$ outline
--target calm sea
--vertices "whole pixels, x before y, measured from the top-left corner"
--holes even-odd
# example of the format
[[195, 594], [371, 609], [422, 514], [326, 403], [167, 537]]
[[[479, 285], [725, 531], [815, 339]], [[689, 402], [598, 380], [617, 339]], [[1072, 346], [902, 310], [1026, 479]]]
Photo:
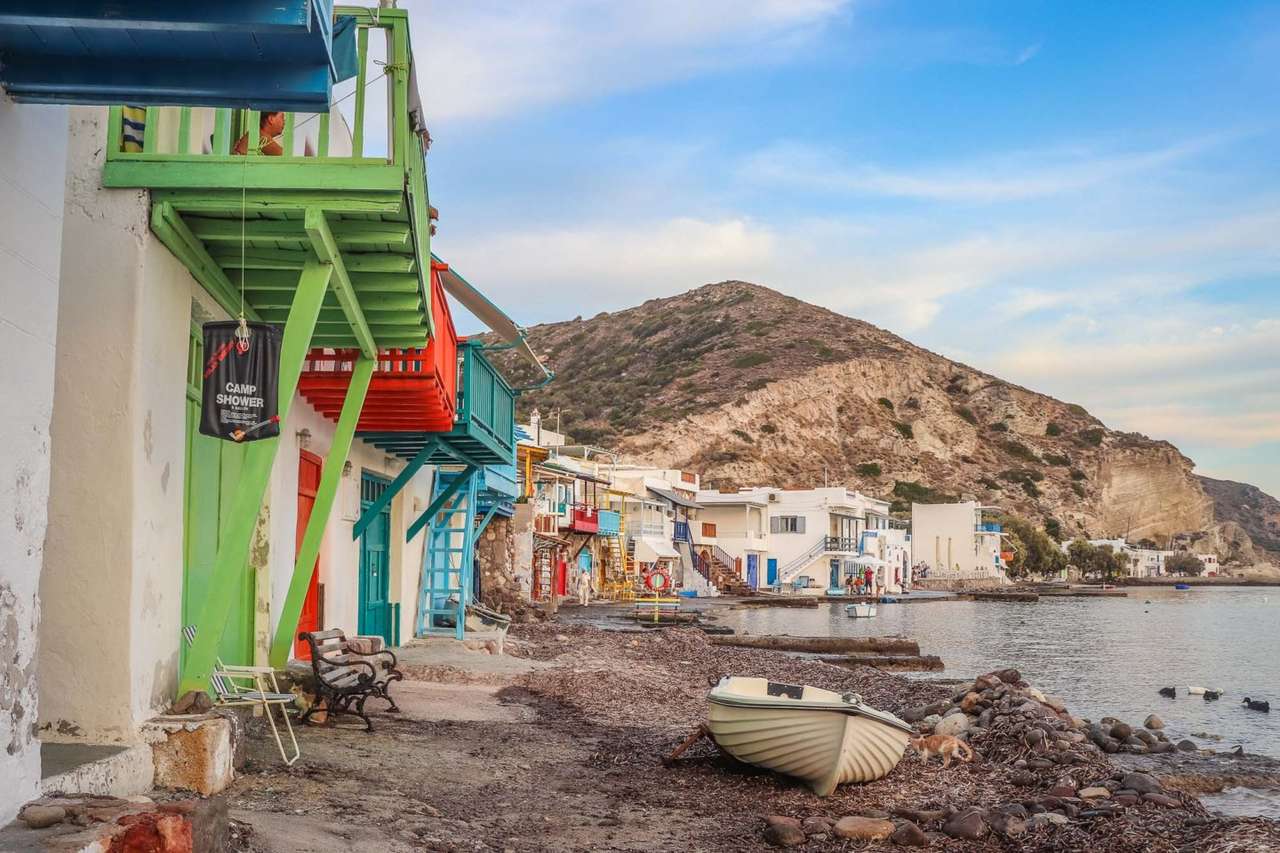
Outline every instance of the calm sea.
[[[1043, 598], [1035, 603], [941, 601], [879, 606], [876, 619], [850, 619], [836, 603], [815, 609], [769, 608], [713, 611], [720, 624], [754, 634], [866, 636], [900, 634], [919, 641], [922, 653], [940, 655], [946, 666], [945, 676], [965, 678], [1000, 667], [1017, 666], [1027, 680], [1047, 692], [1061, 697], [1074, 714], [1092, 719], [1110, 715], [1139, 726], [1152, 711], [1164, 719], [1167, 734], [1175, 741], [1187, 736], [1207, 747], [1224, 751], [1240, 743], [1248, 751], [1280, 758], [1280, 589], [1203, 587], [1184, 592], [1161, 588], [1130, 589], [1128, 598]], [[1186, 695], [1188, 684], [1225, 691], [1217, 703]], [[1272, 701], [1271, 714], [1249, 711], [1240, 705], [1244, 696]], [[1162, 686], [1177, 686], [1178, 698], [1170, 700], [1156, 693]]]

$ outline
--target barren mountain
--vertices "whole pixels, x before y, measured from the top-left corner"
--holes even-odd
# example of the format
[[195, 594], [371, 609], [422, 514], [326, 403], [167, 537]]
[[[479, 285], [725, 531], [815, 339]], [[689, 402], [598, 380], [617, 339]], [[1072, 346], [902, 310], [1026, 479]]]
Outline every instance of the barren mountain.
[[[675, 297], [651, 300], [632, 309], [530, 328], [530, 341], [559, 374], [550, 386], [521, 397], [521, 415], [536, 406], [552, 424], [558, 411], [564, 429], [578, 441], [615, 448], [633, 460], [697, 469], [708, 486], [726, 488], [762, 484], [798, 487], [837, 482], [896, 501], [901, 510], [914, 501], [966, 496], [1061, 527], [1063, 535], [1154, 537], [1215, 528], [1215, 506], [1189, 460], [1170, 443], [1110, 429], [1080, 406], [1042, 395], [928, 351], [879, 328], [749, 283], [733, 281], [707, 285]], [[532, 378], [516, 361], [504, 365], [519, 378]]]

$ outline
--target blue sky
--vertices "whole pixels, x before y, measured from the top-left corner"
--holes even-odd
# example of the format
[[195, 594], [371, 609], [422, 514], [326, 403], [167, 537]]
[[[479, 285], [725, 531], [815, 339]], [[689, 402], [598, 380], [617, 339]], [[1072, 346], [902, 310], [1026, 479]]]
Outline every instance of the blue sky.
[[443, 214], [435, 249], [524, 324], [586, 316], [725, 279], [746, 279], [875, 323], [924, 346], [1021, 384], [1084, 405], [1113, 426], [1175, 441], [1209, 475], [1246, 480], [1280, 495], [1280, 7], [1275, 3], [897, 2], [890, 0], [550, 0], [538, 3], [408, 1], [433, 145], [430, 157], [431, 198]]

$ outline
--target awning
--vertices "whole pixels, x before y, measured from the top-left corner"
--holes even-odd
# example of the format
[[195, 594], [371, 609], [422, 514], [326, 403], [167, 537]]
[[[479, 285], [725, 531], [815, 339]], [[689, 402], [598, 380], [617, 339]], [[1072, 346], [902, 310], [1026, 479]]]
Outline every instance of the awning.
[[666, 559], [679, 559], [679, 555], [670, 542], [656, 537], [642, 536], [636, 538], [636, 559], [642, 562], [653, 562]]
[[542, 363], [530, 346], [523, 331], [514, 321], [446, 263], [433, 254], [433, 262], [444, 267], [440, 272], [440, 280], [445, 290], [472, 314], [500, 337], [504, 343], [510, 345], [549, 379], [553, 374]]
[[691, 509], [700, 509], [703, 507], [694, 501], [683, 497], [673, 491], [651, 487], [647, 487], [649, 492], [676, 505]]
[[586, 473], [567, 468], [546, 461], [535, 463], [535, 469], [551, 474], [559, 476], [569, 477], [606, 486], [611, 484], [610, 480], [602, 479]]

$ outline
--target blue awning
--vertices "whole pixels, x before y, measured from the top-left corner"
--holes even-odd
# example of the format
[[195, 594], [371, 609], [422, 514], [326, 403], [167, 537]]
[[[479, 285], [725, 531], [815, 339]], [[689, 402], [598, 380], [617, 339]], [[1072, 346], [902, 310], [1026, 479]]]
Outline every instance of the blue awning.
[[0, 7], [0, 83], [14, 100], [28, 102], [83, 104], [181, 105], [327, 112], [335, 70], [332, 57], [332, 0], [226, 0], [216, 3], [176, 3], [171, 0], [10, 0]]

